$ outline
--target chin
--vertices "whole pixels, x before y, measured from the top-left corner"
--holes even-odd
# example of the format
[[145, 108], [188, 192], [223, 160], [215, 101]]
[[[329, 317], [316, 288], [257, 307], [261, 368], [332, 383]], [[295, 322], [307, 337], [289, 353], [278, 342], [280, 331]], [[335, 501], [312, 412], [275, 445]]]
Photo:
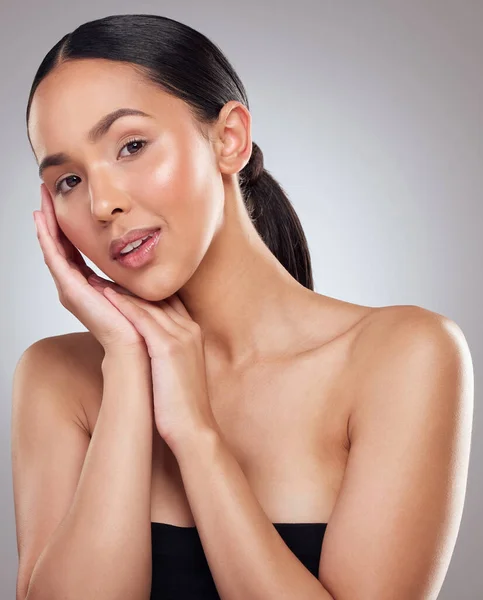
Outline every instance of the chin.
[[115, 282], [127, 289], [133, 294], [140, 298], [150, 302], [159, 302], [167, 298], [176, 293], [177, 289], [172, 290], [171, 287], [167, 290], [165, 286], [159, 286], [153, 285], [153, 282], [148, 281], [144, 284], [137, 281], [135, 285], [123, 285], [117, 282]]

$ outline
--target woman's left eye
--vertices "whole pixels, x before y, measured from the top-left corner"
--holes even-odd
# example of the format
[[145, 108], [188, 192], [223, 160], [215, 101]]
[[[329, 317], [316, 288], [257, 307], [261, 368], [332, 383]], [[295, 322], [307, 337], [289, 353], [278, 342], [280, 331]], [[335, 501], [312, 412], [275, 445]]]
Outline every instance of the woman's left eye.
[[[139, 144], [143, 144], [139, 149], [139, 150], [133, 154], [137, 154], [140, 150], [142, 150], [147, 142], [145, 141], [147, 140], [139, 139], [135, 138], [128, 141], [121, 149], [121, 151], [125, 148], [131, 145]], [[132, 153], [129, 154], [132, 155]]]

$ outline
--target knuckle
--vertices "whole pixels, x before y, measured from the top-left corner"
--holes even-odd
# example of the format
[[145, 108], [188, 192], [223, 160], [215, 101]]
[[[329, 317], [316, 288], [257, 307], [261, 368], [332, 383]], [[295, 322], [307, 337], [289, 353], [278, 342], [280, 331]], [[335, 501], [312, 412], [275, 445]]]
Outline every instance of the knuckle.
[[195, 343], [200, 343], [203, 339], [203, 335], [201, 327], [197, 322], [193, 321], [191, 321], [188, 326], [189, 334], [191, 338]]
[[195, 342], [197, 338], [196, 333], [191, 330], [183, 329], [180, 333], [180, 337], [185, 345], [191, 344]]
[[176, 338], [172, 337], [166, 341], [163, 345], [163, 348], [164, 352], [167, 356], [174, 357], [178, 355], [181, 349], [181, 344]]
[[188, 321], [189, 325], [189, 328], [193, 334], [197, 336], [201, 336], [202, 330], [201, 331], [201, 326], [195, 321]]
[[64, 306], [67, 304], [72, 304], [73, 296], [68, 287], [67, 288], [63, 287], [61, 287], [59, 293], [59, 298], [63, 299], [61, 300]]

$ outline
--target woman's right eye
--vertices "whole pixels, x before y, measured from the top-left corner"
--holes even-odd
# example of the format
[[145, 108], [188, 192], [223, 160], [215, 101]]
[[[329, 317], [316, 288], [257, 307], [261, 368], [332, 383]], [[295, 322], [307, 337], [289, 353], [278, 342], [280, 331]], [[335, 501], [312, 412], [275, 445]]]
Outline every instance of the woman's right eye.
[[65, 195], [73, 188], [69, 188], [68, 190], [64, 192], [60, 189], [63, 182], [64, 182], [70, 179], [75, 178], [79, 179], [80, 178], [74, 175], [72, 175], [64, 178], [59, 181], [55, 186], [55, 190], [58, 194]]

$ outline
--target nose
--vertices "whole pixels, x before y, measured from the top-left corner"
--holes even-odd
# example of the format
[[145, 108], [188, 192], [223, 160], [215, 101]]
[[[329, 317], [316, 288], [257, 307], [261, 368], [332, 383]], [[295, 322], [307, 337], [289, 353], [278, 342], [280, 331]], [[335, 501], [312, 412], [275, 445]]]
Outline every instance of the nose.
[[100, 222], [109, 222], [116, 218], [115, 214], [129, 212], [131, 208], [131, 201], [128, 193], [119, 184], [116, 184], [105, 175], [100, 178], [99, 173], [95, 181], [91, 179], [89, 188], [91, 211], [93, 218]]

